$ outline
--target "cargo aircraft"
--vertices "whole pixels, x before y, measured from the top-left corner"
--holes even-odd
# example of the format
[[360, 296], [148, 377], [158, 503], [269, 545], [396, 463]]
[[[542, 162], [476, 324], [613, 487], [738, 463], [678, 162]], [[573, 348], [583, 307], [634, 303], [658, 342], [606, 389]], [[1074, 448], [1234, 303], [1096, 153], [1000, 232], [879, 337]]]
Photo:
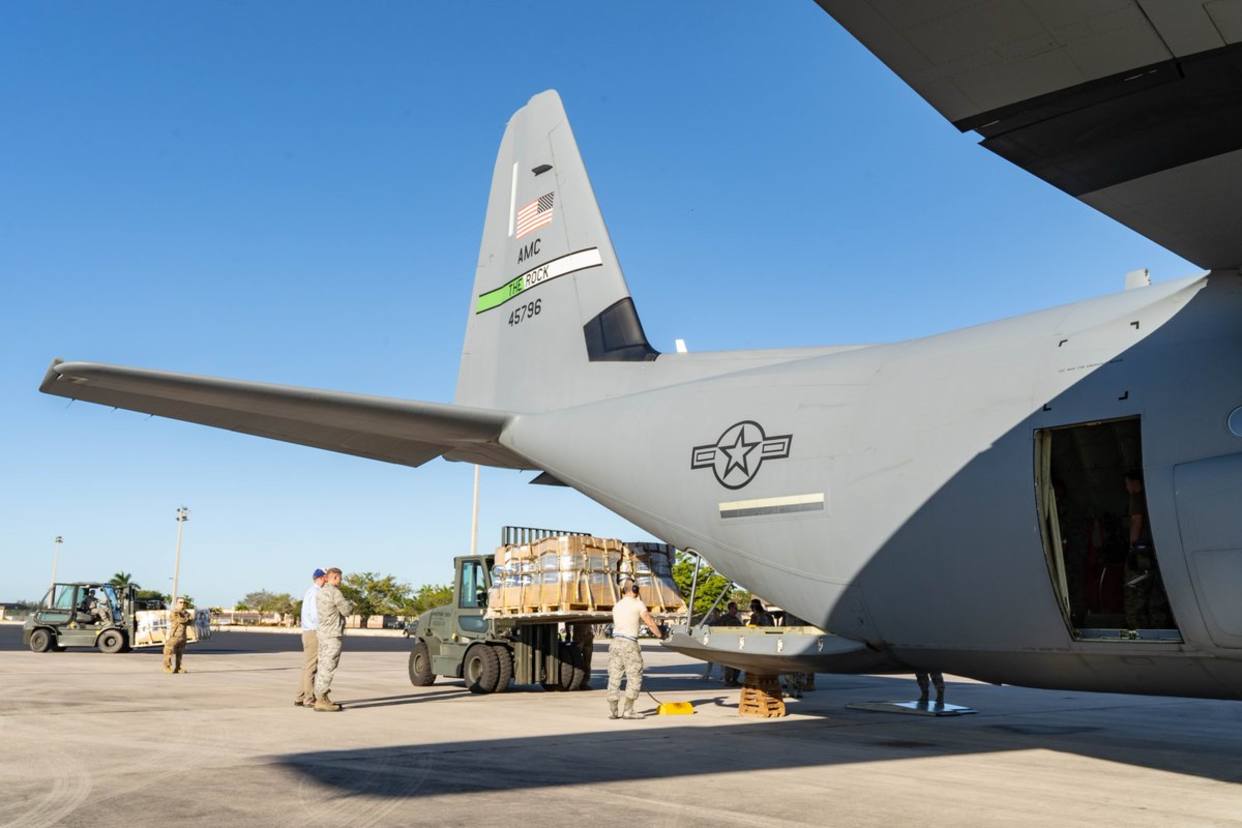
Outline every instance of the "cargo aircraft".
[[[939, 669], [987, 681], [1069, 689], [1242, 699], [1242, 221], [1237, 208], [1242, 169], [1242, 13], [1237, 2], [1090, 0], [1078, 3], [929, 0], [818, 0], [821, 6], [958, 129], [978, 132], [991, 150], [1205, 269], [1193, 277], [1151, 285], [1139, 274], [1123, 292], [962, 330], [892, 344], [710, 353], [658, 353], [644, 334], [559, 97], [553, 90], [538, 94], [510, 118], [496, 160], [453, 403], [420, 402], [80, 362], [54, 361], [41, 384], [43, 392], [409, 466], [438, 458], [541, 472], [540, 480], [572, 487], [668, 543], [695, 550], [727, 576], [834, 634], [815, 668], [826, 670]], [[746, 668], [746, 653], [726, 660]]]

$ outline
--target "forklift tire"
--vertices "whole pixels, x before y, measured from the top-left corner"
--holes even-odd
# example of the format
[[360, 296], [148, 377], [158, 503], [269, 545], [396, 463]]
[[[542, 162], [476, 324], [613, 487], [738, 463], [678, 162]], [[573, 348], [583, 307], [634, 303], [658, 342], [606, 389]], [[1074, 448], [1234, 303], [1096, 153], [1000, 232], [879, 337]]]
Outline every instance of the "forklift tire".
[[560, 690], [567, 691], [575, 691], [580, 689], [586, 677], [581, 653], [575, 646], [563, 645], [559, 650], [559, 659], [560, 673], [558, 685]]
[[508, 690], [513, 678], [514, 668], [513, 655], [509, 648], [502, 644], [493, 644], [492, 646], [496, 653], [499, 667], [498, 680], [495, 692], [504, 692]]
[[409, 658], [409, 675], [412, 685], [420, 687], [433, 685], [437, 677], [431, 670], [431, 659], [428, 646], [424, 640], [419, 639], [415, 642]]
[[51, 651], [54, 646], [51, 633], [46, 629], [40, 628], [32, 631], [29, 641], [29, 645], [32, 652], [39, 653], [45, 653]]
[[113, 629], [103, 631], [97, 641], [97, 646], [100, 652], [110, 654], [121, 653], [125, 646], [126, 641], [125, 636], [121, 631]]
[[482, 694], [495, 692], [499, 679], [500, 667], [499, 660], [495, 651], [492, 647], [486, 644], [476, 644], [467, 651], [462, 668], [462, 673], [468, 690], [473, 693]]

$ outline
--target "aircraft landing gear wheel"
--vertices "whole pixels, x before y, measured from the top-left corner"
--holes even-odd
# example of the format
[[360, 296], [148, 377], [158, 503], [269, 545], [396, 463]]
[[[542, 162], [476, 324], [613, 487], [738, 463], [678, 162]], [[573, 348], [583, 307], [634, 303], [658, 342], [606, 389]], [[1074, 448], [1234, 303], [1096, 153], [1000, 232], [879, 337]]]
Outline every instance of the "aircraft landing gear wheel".
[[419, 687], [432, 685], [435, 681], [437, 676], [432, 672], [429, 648], [425, 641], [417, 639], [411, 652], [409, 660], [409, 676], [412, 684]]
[[585, 679], [585, 672], [583, 665], [582, 652], [575, 647], [566, 645], [560, 648], [559, 653], [560, 676], [558, 684], [561, 691], [575, 691], [580, 689]]
[[499, 669], [495, 692], [505, 692], [509, 687], [512, 681], [514, 668], [513, 655], [509, 648], [501, 644], [491, 645], [497, 656]]
[[498, 683], [500, 669], [499, 660], [495, 651], [491, 646], [484, 644], [476, 644], [467, 651], [463, 667], [463, 676], [468, 690], [473, 693], [483, 694], [495, 692]]
[[36, 629], [31, 634], [29, 641], [29, 645], [32, 652], [39, 653], [46, 653], [53, 649], [52, 638], [50, 632], [45, 629]]
[[105, 630], [99, 637], [97, 641], [97, 646], [100, 652], [111, 654], [118, 653], [122, 651], [126, 643], [124, 634], [117, 630]]

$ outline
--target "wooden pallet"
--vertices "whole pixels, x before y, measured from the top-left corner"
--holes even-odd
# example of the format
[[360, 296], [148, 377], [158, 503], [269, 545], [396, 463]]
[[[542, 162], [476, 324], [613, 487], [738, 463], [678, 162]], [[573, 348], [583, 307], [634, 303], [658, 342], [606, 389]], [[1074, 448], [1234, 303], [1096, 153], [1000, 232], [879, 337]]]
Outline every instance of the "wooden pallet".
[[739, 715], [763, 718], [783, 717], [788, 714], [783, 700], [778, 676], [759, 675], [753, 676], [747, 672], [739, 703]]

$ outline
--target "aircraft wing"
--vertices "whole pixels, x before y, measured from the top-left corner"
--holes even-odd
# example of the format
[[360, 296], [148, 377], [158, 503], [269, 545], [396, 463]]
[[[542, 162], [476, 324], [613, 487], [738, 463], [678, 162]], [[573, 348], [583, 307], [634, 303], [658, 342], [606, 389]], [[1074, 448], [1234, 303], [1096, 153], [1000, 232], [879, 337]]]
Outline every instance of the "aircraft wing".
[[438, 456], [510, 468], [535, 468], [496, 441], [513, 415], [493, 410], [189, 375], [92, 363], [54, 360], [40, 386], [42, 392], [403, 465], [418, 466]]
[[1242, 265], [1242, 221], [1236, 208], [1237, 183], [1242, 180], [1242, 0], [1081, 0], [1050, 2], [1039, 0], [817, 0], [818, 4], [961, 131], [978, 131], [985, 147], [1203, 268], [1230, 268]]

